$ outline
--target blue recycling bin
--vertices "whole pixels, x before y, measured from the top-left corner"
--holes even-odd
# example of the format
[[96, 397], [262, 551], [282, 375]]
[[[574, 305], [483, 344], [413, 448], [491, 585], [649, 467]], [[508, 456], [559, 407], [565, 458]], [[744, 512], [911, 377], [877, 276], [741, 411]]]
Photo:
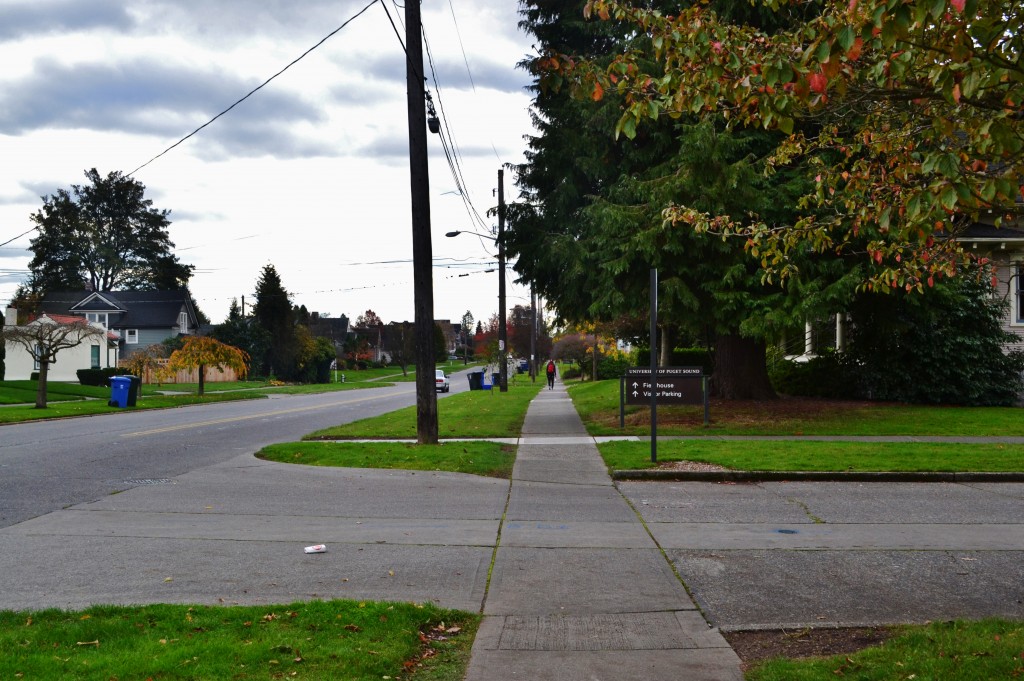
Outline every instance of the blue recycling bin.
[[108, 403], [109, 406], [124, 408], [128, 406], [129, 394], [132, 382], [130, 377], [122, 376], [115, 376], [110, 378], [111, 392], [111, 397]]

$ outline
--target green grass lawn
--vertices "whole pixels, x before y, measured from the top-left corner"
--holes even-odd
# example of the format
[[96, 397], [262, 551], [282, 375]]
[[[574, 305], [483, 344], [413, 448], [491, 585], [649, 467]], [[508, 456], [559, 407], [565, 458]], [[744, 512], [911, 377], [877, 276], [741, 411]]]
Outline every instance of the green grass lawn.
[[[47, 399], [54, 401], [81, 400], [88, 398], [102, 398], [109, 399], [110, 389], [105, 387], [83, 386], [76, 383], [48, 382], [47, 389]], [[0, 381], [0, 404], [5, 405], [22, 404], [29, 403], [34, 404], [37, 391], [37, 381], [21, 380], [23, 381]]]
[[[1024, 445], [1002, 444], [881, 443], [865, 442], [667, 440], [659, 440], [657, 453], [659, 462], [694, 461], [716, 464], [735, 470], [754, 471], [868, 471], [1014, 472], [1024, 470]], [[610, 470], [633, 470], [654, 467], [650, 460], [650, 442], [609, 442], [597, 446]]]
[[[510, 385], [506, 394], [495, 390], [463, 392], [438, 400], [439, 438], [518, 437], [524, 420], [527, 407], [542, 387], [540, 383], [534, 384], [527, 383], [519, 385]], [[375, 417], [318, 431], [309, 435], [304, 439], [404, 439], [416, 437], [416, 407], [409, 407]]]
[[[658, 432], [662, 435], [849, 435], [1024, 436], [1024, 410], [1012, 407], [952, 407], [815, 400], [782, 399], [764, 402], [712, 401], [710, 413], [710, 428], [703, 427], [703, 407], [658, 407]], [[594, 435], [649, 435], [650, 415], [647, 407], [626, 407], [626, 429], [619, 428], [619, 381], [610, 380], [571, 385], [569, 392], [589, 432]]]
[[136, 407], [125, 408], [111, 407], [107, 404], [110, 393], [109, 388], [104, 388], [105, 393], [101, 399], [97, 399], [69, 402], [57, 402], [49, 403], [46, 409], [36, 409], [33, 404], [26, 405], [6, 406], [0, 409], [0, 424], [46, 419], [74, 417], [113, 413], [143, 409], [170, 408], [219, 402], [255, 399], [264, 399], [266, 395], [256, 392], [229, 392], [208, 394], [202, 397], [195, 395], [176, 395], [139, 397]]
[[491, 442], [451, 442], [425, 446], [409, 443], [379, 442], [348, 442], [306, 441], [268, 446], [256, 455], [260, 458], [287, 463], [323, 466], [457, 472], [508, 479], [511, 475], [515, 457], [514, 446]]
[[746, 674], [747, 681], [824, 681], [838, 678], [859, 681], [951, 680], [962, 681], [983, 681], [1024, 678], [1024, 623], [1001, 620], [987, 620], [979, 622], [946, 622], [917, 627], [902, 627], [898, 635], [880, 646], [866, 649], [855, 654], [808, 660], [792, 660], [778, 659], [758, 665]]
[[156, 605], [136, 607], [102, 606], [74, 612], [55, 610], [28, 612], [0, 611], [0, 679], [189, 679], [342, 679], [366, 681], [413, 678], [424, 681], [456, 681], [464, 677], [472, 641], [480, 619], [478, 615], [426, 605], [336, 600], [260, 606], [212, 606]]

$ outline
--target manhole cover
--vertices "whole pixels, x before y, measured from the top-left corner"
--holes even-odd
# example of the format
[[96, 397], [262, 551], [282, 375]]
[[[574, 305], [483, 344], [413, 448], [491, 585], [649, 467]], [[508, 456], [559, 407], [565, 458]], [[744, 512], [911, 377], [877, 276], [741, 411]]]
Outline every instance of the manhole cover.
[[124, 481], [124, 484], [133, 485], [159, 485], [174, 484], [172, 480], [164, 478], [166, 479], [129, 479]]

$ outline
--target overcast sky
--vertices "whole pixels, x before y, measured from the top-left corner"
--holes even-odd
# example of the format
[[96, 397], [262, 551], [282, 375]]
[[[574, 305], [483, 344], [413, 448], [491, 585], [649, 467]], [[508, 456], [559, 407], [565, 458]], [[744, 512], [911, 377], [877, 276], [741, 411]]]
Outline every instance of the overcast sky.
[[[315, 311], [354, 318], [371, 308], [385, 321], [413, 320], [411, 223], [404, 53], [388, 13], [404, 39], [404, 4], [381, 0], [353, 19], [371, 0], [0, 0], [0, 244], [28, 230], [43, 196], [85, 181], [84, 170], [131, 172], [222, 111], [351, 18], [351, 23], [260, 91], [190, 139], [135, 173], [156, 208], [171, 210], [171, 236], [179, 259], [197, 268], [190, 286], [200, 308], [216, 323], [223, 321], [232, 297], [250, 301], [262, 266], [273, 263], [295, 302]], [[530, 134], [528, 76], [514, 65], [532, 52], [530, 37], [518, 31], [517, 0], [422, 0], [423, 26], [434, 68], [427, 80], [458, 152], [456, 157], [472, 205], [485, 222], [482, 228], [459, 194], [437, 135], [429, 135], [435, 318], [459, 319], [469, 309], [478, 320], [497, 312], [497, 278], [493, 244], [475, 237], [444, 238], [445, 231], [495, 228], [486, 211], [496, 205], [497, 172], [505, 163], [521, 163], [525, 136]], [[0, 248], [0, 302], [6, 303], [27, 275], [30, 233]], [[508, 306], [528, 304], [529, 290], [516, 285], [509, 271]], [[506, 200], [517, 197], [510, 172], [505, 171]]]

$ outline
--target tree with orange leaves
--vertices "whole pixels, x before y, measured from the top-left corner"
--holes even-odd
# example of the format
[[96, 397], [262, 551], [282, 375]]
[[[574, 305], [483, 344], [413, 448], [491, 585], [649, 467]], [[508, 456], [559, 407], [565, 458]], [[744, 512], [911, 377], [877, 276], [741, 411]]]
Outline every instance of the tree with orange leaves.
[[[572, 83], [579, 97], [599, 100], [614, 91], [624, 104], [616, 132], [632, 138], [645, 121], [665, 116], [722, 116], [734, 126], [775, 130], [787, 136], [775, 151], [769, 167], [784, 167], [802, 159], [811, 165], [815, 188], [802, 201], [803, 215], [794, 224], [773, 225], [755, 216], [713, 215], [679, 203], [665, 206], [663, 216], [669, 224], [742, 240], [747, 251], [759, 261], [766, 281], [779, 281], [799, 273], [794, 254], [806, 249], [842, 257], [854, 255], [863, 263], [862, 289], [920, 291], [961, 270], [971, 259], [956, 238], [976, 220], [1004, 224], [1021, 219], [1024, 208], [1024, 72], [1020, 59], [1024, 48], [1024, 6], [1017, 0], [822, 0], [815, 15], [775, 34], [720, 18], [707, 2], [695, 2], [670, 15], [617, 0], [592, 0], [585, 6], [588, 16], [625, 22], [649, 37], [655, 53], [654, 69], [647, 53], [626, 51], [602, 63], [551, 53], [540, 59], [551, 83]], [[807, 4], [793, 0], [758, 0], [756, 4], [776, 11], [807, 12]]]
[[220, 342], [210, 337], [194, 336], [186, 336], [182, 348], [172, 353], [166, 369], [172, 372], [183, 370], [187, 371], [198, 370], [198, 395], [204, 395], [206, 367], [212, 366], [223, 372], [224, 367], [232, 368], [240, 379], [247, 375], [249, 356], [243, 350]]

